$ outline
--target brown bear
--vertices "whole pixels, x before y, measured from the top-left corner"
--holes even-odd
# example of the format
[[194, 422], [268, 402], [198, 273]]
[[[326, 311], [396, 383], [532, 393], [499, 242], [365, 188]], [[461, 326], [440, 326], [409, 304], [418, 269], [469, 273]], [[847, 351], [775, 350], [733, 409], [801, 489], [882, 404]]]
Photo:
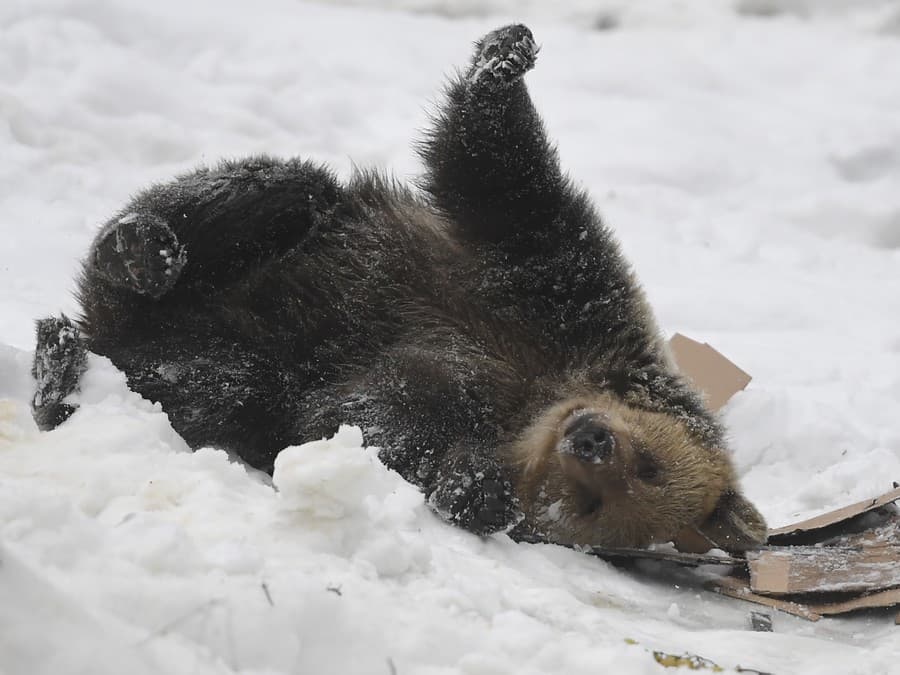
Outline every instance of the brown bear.
[[88, 253], [78, 287], [82, 313], [75, 326], [65, 318], [39, 321], [34, 413], [43, 429], [57, 425], [75, 409], [62, 400], [76, 389], [86, 348], [112, 359], [135, 391], [160, 404], [191, 447], [211, 445], [236, 451], [248, 464], [269, 471], [280, 448], [333, 433], [341, 422], [359, 425], [386, 465], [423, 489], [436, 513], [476, 534], [507, 530], [513, 537], [571, 545], [642, 546], [699, 532], [724, 549], [740, 551], [765, 540], [764, 519], [740, 493], [720, 425], [671, 364], [643, 292], [587, 195], [564, 174], [523, 81], [538, 51], [528, 28], [512, 24], [480, 39], [470, 65], [455, 78], [419, 149], [427, 170], [416, 191], [375, 173], [360, 173], [344, 186], [327, 170], [310, 162], [256, 157], [195, 171], [139, 194], [101, 229]]

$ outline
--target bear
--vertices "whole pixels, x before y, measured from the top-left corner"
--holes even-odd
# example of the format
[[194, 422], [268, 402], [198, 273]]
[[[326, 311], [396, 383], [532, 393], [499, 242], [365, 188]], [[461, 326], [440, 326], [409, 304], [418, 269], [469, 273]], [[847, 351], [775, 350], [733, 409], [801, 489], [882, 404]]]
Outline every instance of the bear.
[[480, 535], [504, 531], [515, 539], [572, 546], [643, 547], [659, 542], [700, 541], [731, 551], [745, 551], [765, 541], [765, 519], [742, 494], [727, 450], [724, 428], [673, 364], [639, 282], [587, 194], [565, 174], [523, 79], [540, 51], [528, 27], [518, 24], [497, 29], [476, 42], [473, 57], [454, 77], [418, 148], [426, 171], [414, 186], [402, 185], [382, 172], [357, 170], [344, 185], [326, 167], [305, 160], [255, 156], [196, 170], [143, 191], [101, 227], [84, 261], [77, 292], [81, 313], [74, 322], [64, 316], [38, 321], [33, 411], [40, 428], [52, 428], [70, 416], [86, 349], [107, 357], [126, 374], [130, 388], [160, 405], [190, 447], [213, 446], [236, 452], [247, 464], [270, 473], [281, 448], [330, 435], [343, 423], [358, 425], [385, 465], [422, 489], [431, 508], [445, 520]]

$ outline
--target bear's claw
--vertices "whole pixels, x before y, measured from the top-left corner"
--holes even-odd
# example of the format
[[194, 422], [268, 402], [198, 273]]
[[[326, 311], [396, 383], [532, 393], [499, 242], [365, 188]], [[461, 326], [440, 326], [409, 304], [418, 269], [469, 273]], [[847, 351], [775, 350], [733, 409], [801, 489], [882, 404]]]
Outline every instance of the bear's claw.
[[118, 219], [108, 233], [100, 239], [94, 251], [94, 262], [102, 275], [115, 284], [155, 298], [161, 297], [174, 285], [186, 261], [185, 250], [170, 227], [161, 219], [155, 216], [130, 213]]
[[523, 24], [514, 24], [500, 28], [485, 35], [477, 44], [471, 67], [467, 75], [468, 81], [474, 84], [484, 82], [510, 83], [519, 79], [529, 70], [534, 67], [539, 48], [534, 41], [531, 31]]

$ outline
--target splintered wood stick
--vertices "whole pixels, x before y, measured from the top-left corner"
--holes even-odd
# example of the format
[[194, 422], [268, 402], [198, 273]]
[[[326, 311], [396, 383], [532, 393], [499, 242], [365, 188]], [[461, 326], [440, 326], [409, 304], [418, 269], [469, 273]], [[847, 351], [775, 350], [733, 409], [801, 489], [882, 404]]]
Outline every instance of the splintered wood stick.
[[703, 565], [731, 565], [746, 566], [746, 560], [739, 558], [723, 555], [708, 555], [668, 550], [619, 548], [587, 547], [582, 550], [588, 553], [606, 559], [646, 559], [670, 562], [685, 566], [696, 567]]

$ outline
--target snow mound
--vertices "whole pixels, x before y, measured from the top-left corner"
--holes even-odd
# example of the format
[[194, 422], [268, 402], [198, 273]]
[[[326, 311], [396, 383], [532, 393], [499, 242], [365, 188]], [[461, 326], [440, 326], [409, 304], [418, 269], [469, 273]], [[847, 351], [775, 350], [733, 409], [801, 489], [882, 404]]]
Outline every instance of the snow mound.
[[276, 458], [272, 482], [279, 491], [280, 507], [287, 522], [292, 522], [308, 537], [314, 533], [321, 534], [326, 549], [372, 565], [376, 574], [383, 576], [397, 576], [413, 569], [424, 570], [429, 563], [430, 553], [420, 534], [421, 521], [433, 518], [425, 506], [422, 493], [381, 463], [374, 448], [364, 448], [362, 433], [358, 427], [342, 426], [333, 438], [284, 449]]

